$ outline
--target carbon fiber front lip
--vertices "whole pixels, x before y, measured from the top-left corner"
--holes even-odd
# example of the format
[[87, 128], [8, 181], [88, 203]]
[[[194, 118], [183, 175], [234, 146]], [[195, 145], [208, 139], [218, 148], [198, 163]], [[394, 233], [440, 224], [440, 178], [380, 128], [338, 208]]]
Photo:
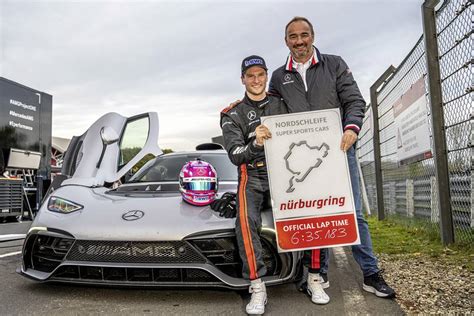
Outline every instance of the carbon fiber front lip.
[[[23, 266], [17, 270], [18, 273], [33, 280], [43, 282], [61, 282], [77, 284], [85, 284], [125, 286], [163, 287], [187, 287], [206, 286], [219, 287], [233, 289], [244, 289], [251, 285], [249, 281], [244, 279], [231, 277], [222, 272], [214, 266], [209, 264], [175, 264], [171, 265], [143, 264], [129, 264], [125, 265], [118, 263], [84, 262], [66, 261], [61, 264], [51, 273], [47, 273], [30, 269], [25, 271]], [[76, 266], [99, 267], [132, 268], [167, 268], [172, 269], [176, 268], [191, 269], [200, 269], [209, 273], [221, 281], [221, 283], [215, 282], [151, 282], [129, 281], [121, 281], [78, 279], [65, 279], [52, 277], [57, 270], [64, 266]], [[298, 260], [297, 255], [293, 254], [293, 263], [291, 273], [283, 278], [276, 276], [261, 277], [268, 286], [285, 283], [293, 280], [296, 274]]]

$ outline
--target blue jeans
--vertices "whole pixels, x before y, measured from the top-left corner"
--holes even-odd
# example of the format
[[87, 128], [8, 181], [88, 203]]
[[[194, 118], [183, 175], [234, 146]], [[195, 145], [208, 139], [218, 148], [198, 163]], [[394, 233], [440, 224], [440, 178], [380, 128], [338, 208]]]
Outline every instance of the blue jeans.
[[[373, 252], [371, 239], [367, 221], [365, 219], [362, 214], [362, 208], [359, 173], [354, 146], [347, 152], [349, 169], [351, 180], [354, 199], [359, 232], [360, 240], [361, 244], [359, 245], [352, 246], [352, 253], [354, 258], [359, 265], [363, 273], [364, 277], [376, 273], [380, 270], [378, 267], [378, 261]], [[329, 262], [329, 250], [327, 249], [321, 249], [321, 266], [320, 273], [327, 273]]]

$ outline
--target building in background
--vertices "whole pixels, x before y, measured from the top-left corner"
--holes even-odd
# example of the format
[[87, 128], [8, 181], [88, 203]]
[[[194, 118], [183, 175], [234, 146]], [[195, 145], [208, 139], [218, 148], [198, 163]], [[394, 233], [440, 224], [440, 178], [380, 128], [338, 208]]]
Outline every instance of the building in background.
[[49, 186], [51, 175], [52, 95], [31, 88], [7, 79], [0, 76], [0, 174], [1, 180], [0, 193], [0, 218], [10, 218], [21, 217], [26, 205], [31, 213], [38, 208], [44, 192]]

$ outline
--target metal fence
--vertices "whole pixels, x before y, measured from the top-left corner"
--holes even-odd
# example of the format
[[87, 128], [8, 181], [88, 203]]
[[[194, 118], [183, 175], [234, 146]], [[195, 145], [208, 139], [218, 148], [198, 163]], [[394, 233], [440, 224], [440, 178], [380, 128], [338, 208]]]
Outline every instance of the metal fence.
[[[451, 215], [455, 241], [474, 242], [473, 146], [474, 142], [473, 130], [474, 114], [474, 48], [473, 44], [474, 36], [472, 20], [473, 10], [472, 0], [446, 0], [435, 13], [439, 67], [441, 80], [442, 114], [444, 121], [444, 134], [446, 140], [447, 164], [449, 183], [438, 188], [437, 173], [437, 156], [416, 161], [401, 163], [399, 153], [399, 127], [396, 123], [394, 105], [418, 82], [423, 82], [426, 109], [425, 120], [428, 124], [432, 152], [436, 153], [433, 149], [433, 130], [430, 100], [430, 87], [425, 40], [425, 34], [421, 37], [412, 50], [397, 68], [386, 72], [372, 88], [371, 95], [372, 106], [368, 108], [358, 143], [358, 153], [368, 200], [372, 212], [385, 209], [383, 216], [397, 216], [439, 229], [440, 211], [438, 192], [450, 193]], [[379, 195], [383, 195], [383, 208], [377, 206], [377, 167], [381, 169], [381, 183], [379, 187]], [[378, 157], [378, 145], [380, 149], [380, 161]]]

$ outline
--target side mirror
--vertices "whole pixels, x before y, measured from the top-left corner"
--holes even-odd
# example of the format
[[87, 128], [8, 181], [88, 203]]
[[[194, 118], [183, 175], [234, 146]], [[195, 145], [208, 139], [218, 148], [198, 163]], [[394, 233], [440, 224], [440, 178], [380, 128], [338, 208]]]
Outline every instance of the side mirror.
[[102, 140], [103, 148], [102, 146], [102, 151], [98, 162], [96, 166], [98, 168], [100, 168], [101, 163], [103, 159], [105, 152], [107, 146], [111, 144], [115, 143], [119, 140], [119, 136], [116, 132], [115, 130], [108, 126], [103, 126], [100, 131], [100, 135]]
[[100, 133], [101, 138], [104, 145], [109, 145], [114, 143], [118, 141], [119, 140], [119, 136], [116, 132], [115, 130], [108, 126], [105, 126], [101, 128]]

